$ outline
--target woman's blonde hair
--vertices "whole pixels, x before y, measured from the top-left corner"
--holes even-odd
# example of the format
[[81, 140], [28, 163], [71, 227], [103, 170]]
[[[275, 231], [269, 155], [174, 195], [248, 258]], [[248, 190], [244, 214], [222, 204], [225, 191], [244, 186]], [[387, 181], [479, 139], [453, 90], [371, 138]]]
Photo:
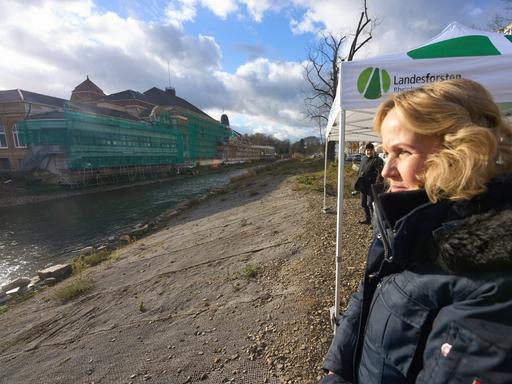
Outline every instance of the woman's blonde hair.
[[379, 106], [375, 117], [374, 130], [380, 134], [382, 122], [391, 109], [396, 108], [406, 120], [410, 129], [419, 134], [427, 136], [437, 136], [441, 138], [442, 144], [439, 150], [427, 158], [424, 174], [419, 175], [430, 200], [435, 203], [441, 199], [459, 200], [472, 198], [486, 190], [485, 184], [494, 176], [512, 171], [512, 125], [503, 118], [499, 109], [489, 92], [477, 82], [466, 79], [456, 79], [430, 84], [423, 87], [395, 94]]

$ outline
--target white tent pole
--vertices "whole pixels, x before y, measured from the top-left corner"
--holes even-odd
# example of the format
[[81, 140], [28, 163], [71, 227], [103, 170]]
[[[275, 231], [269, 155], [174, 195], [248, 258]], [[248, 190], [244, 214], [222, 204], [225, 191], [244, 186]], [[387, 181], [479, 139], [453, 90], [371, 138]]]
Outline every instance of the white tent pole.
[[344, 158], [345, 136], [345, 119], [346, 115], [344, 109], [342, 109], [340, 117], [338, 137], [338, 176], [337, 199], [337, 217], [336, 240], [336, 260], [335, 295], [334, 314], [338, 317], [340, 304], [339, 303], [339, 291], [341, 276], [341, 259], [342, 255], [341, 252], [342, 248], [341, 235], [342, 231], [343, 209], [344, 181]]
[[324, 174], [323, 193], [323, 206], [322, 210], [324, 213], [328, 212], [328, 208], [326, 205], [326, 190], [327, 174], [326, 176], [327, 170], [327, 159], [328, 145], [329, 141], [326, 137], [325, 143], [324, 162]]

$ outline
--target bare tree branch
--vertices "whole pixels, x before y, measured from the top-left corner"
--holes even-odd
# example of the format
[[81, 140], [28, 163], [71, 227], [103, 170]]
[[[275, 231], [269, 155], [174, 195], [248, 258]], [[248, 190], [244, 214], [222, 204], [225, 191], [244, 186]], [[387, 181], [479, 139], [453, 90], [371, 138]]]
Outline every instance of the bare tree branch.
[[504, 13], [496, 14], [495, 15], [492, 21], [488, 23], [487, 27], [491, 30], [495, 31], [499, 31], [503, 32], [507, 26], [509, 26], [512, 22], [512, 0], [501, 0], [503, 5], [503, 9]]
[[[304, 78], [309, 87], [308, 93], [304, 96], [305, 110], [306, 116], [311, 120], [316, 122], [319, 126], [320, 133], [322, 132], [321, 128], [322, 122], [327, 122], [331, 106], [335, 98], [338, 84], [339, 66], [341, 61], [351, 61], [359, 50], [367, 44], [372, 38], [373, 28], [377, 25], [377, 21], [370, 18], [368, 14], [367, 1], [362, 0], [362, 10], [358, 20], [357, 25], [350, 41], [350, 48], [346, 57], [342, 57], [341, 53], [344, 45], [349, 41], [349, 37], [346, 35], [339, 37], [331, 33], [327, 33], [321, 38], [316, 47], [310, 48], [307, 56], [307, 60], [304, 66]], [[511, 2], [512, 0], [502, 0]]]

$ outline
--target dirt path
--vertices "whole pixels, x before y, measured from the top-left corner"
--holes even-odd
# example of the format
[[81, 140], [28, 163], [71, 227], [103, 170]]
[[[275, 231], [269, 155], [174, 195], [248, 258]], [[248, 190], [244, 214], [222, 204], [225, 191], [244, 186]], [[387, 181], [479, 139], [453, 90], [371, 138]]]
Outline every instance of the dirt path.
[[[331, 339], [328, 311], [333, 302], [335, 215], [321, 214], [321, 195], [297, 190], [293, 178], [267, 172], [244, 182], [242, 187], [204, 202], [174, 219], [167, 228], [129, 245], [117, 253], [117, 259], [87, 270], [83, 279], [91, 279], [94, 284], [90, 292], [64, 305], [55, 299], [55, 286], [0, 315], [0, 383], [179, 383], [196, 382], [219, 383], [314, 383], [320, 374], [322, 359]], [[352, 224], [361, 216], [355, 200], [348, 200], [346, 206], [347, 228], [343, 236], [350, 249], [344, 257], [346, 261], [342, 290], [344, 297], [355, 288], [363, 266], [362, 256], [370, 235], [369, 227]]]

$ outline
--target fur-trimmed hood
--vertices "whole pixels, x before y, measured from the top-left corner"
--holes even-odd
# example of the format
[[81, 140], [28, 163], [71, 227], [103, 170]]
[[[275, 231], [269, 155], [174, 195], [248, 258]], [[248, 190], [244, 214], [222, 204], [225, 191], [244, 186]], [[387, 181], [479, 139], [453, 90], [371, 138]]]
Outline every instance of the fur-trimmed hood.
[[495, 270], [512, 268], [512, 210], [510, 206], [502, 210], [494, 210], [472, 215], [464, 219], [448, 223], [434, 232], [438, 250], [437, 255], [437, 262], [445, 269], [452, 272], [477, 272], [481, 270]]

